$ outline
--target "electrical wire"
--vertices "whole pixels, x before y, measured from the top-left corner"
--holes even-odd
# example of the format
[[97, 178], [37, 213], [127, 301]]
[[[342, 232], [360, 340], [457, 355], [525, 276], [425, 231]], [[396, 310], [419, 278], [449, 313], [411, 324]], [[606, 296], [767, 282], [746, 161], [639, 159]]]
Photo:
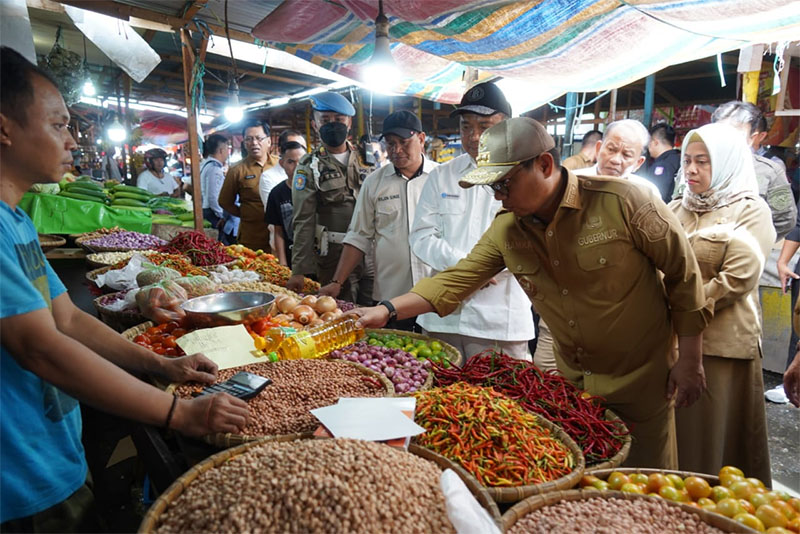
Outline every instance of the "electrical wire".
[[709, 34], [694, 31], [677, 25], [671, 22], [662, 19], [636, 6], [631, 4], [625, 0], [618, 0], [620, 4], [624, 5], [656, 21], [681, 31], [704, 37], [722, 40], [737, 41], [735, 42], [749, 43], [750, 41], [740, 39]]

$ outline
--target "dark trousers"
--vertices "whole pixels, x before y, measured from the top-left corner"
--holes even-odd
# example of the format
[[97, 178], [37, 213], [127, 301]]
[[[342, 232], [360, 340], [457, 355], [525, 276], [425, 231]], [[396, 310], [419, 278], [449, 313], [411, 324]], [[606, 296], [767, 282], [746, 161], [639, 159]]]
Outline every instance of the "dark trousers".
[[[787, 369], [792, 362], [797, 352], [797, 344], [800, 339], [792, 327], [790, 343], [788, 349], [788, 354], [786, 367]], [[791, 305], [792, 315], [794, 312], [794, 308], [800, 293], [800, 280], [795, 279], [791, 279], [790, 287], [791, 301]], [[794, 270], [795, 274], [800, 275], [800, 261], [798, 261]]]

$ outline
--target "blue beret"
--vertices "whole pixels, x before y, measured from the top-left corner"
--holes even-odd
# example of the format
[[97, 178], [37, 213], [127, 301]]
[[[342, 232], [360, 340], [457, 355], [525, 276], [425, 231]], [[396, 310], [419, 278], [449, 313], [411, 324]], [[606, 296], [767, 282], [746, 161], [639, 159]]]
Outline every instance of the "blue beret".
[[323, 112], [328, 111], [338, 113], [344, 115], [351, 116], [355, 116], [355, 110], [352, 104], [343, 96], [334, 92], [323, 92], [310, 97], [312, 101], [312, 106], [314, 110]]

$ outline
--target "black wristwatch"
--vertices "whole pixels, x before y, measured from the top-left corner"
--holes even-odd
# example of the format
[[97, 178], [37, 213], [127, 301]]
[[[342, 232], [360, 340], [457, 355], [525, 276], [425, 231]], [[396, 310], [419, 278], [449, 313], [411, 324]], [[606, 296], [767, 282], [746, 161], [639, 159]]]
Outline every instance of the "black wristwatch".
[[379, 305], [386, 307], [389, 312], [389, 316], [388, 321], [392, 321], [396, 319], [397, 315], [397, 311], [393, 304], [389, 300], [385, 300], [380, 302], [379, 301]]

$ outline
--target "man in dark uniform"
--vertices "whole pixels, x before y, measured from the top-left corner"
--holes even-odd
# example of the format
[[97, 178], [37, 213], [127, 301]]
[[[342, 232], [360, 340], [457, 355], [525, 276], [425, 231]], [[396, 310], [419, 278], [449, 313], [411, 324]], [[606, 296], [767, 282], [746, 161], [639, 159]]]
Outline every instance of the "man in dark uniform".
[[[339, 93], [325, 92], [311, 97], [313, 106], [312, 126], [322, 140], [322, 145], [304, 156], [298, 164], [293, 178], [292, 197], [294, 210], [293, 223], [292, 275], [286, 285], [289, 290], [302, 291], [304, 276], [313, 277], [324, 285], [334, 282], [342, 286], [341, 298], [355, 302], [360, 295], [364, 297], [363, 303], [371, 303], [372, 282], [364, 279], [364, 263], [355, 268], [347, 280], [333, 280], [334, 274], [343, 247], [342, 243], [352, 216], [359, 190], [365, 178], [374, 169], [363, 161], [358, 151], [347, 139], [355, 110], [350, 102]], [[359, 284], [358, 295], [354, 294], [351, 287], [355, 283]]]

